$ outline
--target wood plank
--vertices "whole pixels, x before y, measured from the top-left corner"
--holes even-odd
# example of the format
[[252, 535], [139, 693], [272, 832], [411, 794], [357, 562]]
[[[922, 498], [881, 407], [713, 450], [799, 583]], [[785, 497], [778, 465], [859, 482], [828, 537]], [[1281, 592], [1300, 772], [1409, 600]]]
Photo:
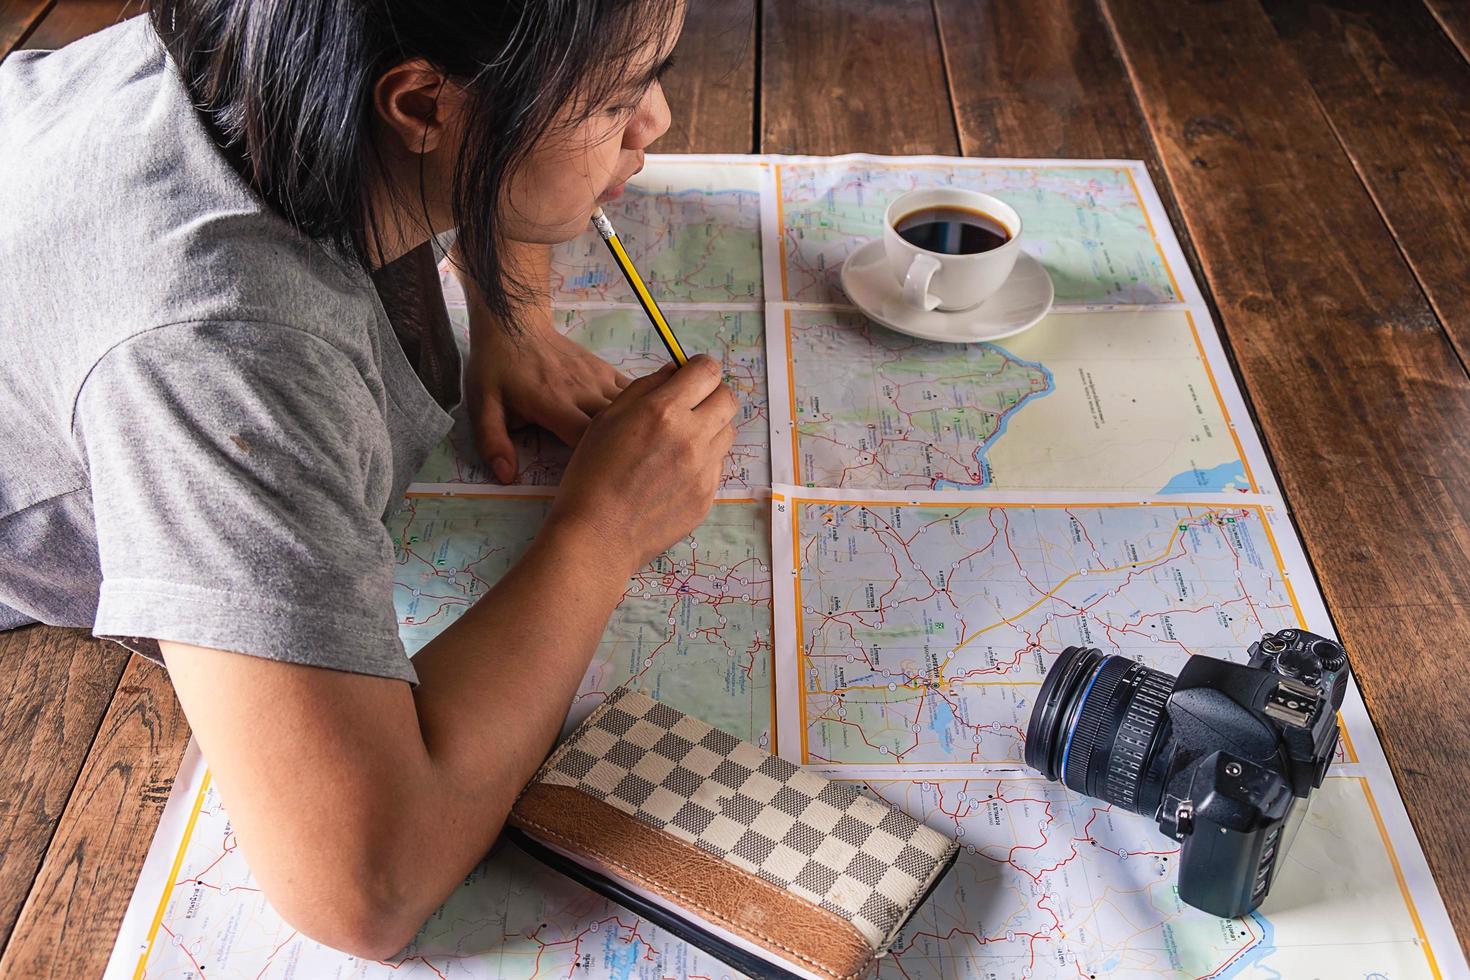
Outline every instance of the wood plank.
[[763, 152], [833, 154], [859, 151], [900, 154], [953, 154], [959, 151], [933, 11], [928, 0], [765, 0], [762, 12], [761, 103], [761, 146]]
[[32, 626], [0, 634], [0, 722], [0, 947], [9, 935], [66, 805], [126, 662], [127, 653], [114, 644], [89, 638], [83, 631]]
[[1470, 278], [1464, 258], [1470, 254], [1470, 207], [1466, 207], [1466, 191], [1470, 186], [1470, 65], [1443, 34], [1431, 14], [1418, 4], [1371, 0], [1266, 0], [1264, 5], [1278, 33], [1296, 54], [1343, 148], [1348, 153], [1463, 360], [1470, 355]]
[[40, 19], [44, 16], [55, 0], [11, 0], [0, 7], [0, 58], [4, 57], [24, 39]]
[[52, 10], [20, 47], [27, 49], [52, 50], [142, 12], [144, 0], [58, 0]]
[[1254, 0], [1104, 0], [1105, 12], [1197, 249], [1336, 623], [1347, 645], [1422, 843], [1462, 941], [1470, 934], [1470, 790], [1463, 760], [1470, 757], [1470, 694], [1453, 655], [1470, 631], [1470, 454], [1461, 437], [1470, 425], [1470, 379], [1317, 105], [1303, 73]]
[[750, 153], [754, 146], [755, 66], [757, 15], [756, 0], [733, 2], [689, 4], [684, 31], [675, 52], [676, 63], [665, 78], [664, 89], [673, 115], [670, 130], [654, 147], [657, 152]]
[[129, 662], [30, 895], [18, 919], [11, 941], [0, 959], [0, 979], [99, 976], [105, 966], [188, 740], [189, 730], [164, 669], [136, 655]]
[[1463, 55], [1470, 61], [1470, 0], [1424, 0], [1447, 36], [1452, 40]]
[[1153, 154], [1147, 129], [1143, 126], [1127, 80], [1097, 8], [1090, 0], [1065, 0], [1040, 4], [1026, 0], [989, 0], [980, 7], [970, 0], [935, 0], [963, 153], [976, 156], [1150, 158]]

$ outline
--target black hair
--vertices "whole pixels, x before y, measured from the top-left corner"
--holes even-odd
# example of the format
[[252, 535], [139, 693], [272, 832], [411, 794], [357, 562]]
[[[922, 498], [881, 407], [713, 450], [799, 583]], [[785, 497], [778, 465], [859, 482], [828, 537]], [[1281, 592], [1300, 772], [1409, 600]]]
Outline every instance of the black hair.
[[[667, 35], [678, 12], [677, 0], [151, 0], [150, 19], [217, 141], [250, 185], [290, 223], [370, 270], [377, 223], [370, 198], [372, 183], [384, 173], [375, 138], [373, 87], [384, 71], [409, 59], [423, 58], [466, 89], [466, 121], [451, 195], [461, 261], [496, 318], [509, 325], [525, 292], [505, 268], [500, 219], [508, 176], [568, 108], [567, 125], [584, 121], [624, 90], [645, 79], [650, 65], [633, 63], [630, 55]], [[388, 187], [398, 202], [405, 200], [405, 189]]]

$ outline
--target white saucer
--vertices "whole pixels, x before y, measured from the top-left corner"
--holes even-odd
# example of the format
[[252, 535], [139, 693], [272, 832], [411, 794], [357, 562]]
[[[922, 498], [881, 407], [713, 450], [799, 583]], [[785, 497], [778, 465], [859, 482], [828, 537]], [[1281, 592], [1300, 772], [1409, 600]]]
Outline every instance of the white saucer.
[[1054, 299], [1054, 286], [1043, 264], [1028, 254], [1021, 252], [1009, 277], [999, 291], [974, 308], [953, 312], [917, 310], [903, 301], [901, 286], [890, 270], [881, 240], [871, 240], [854, 251], [843, 264], [839, 281], [849, 298], [867, 317], [896, 331], [919, 338], [943, 342], [981, 342], [1012, 336], [1034, 325], [1051, 310]]

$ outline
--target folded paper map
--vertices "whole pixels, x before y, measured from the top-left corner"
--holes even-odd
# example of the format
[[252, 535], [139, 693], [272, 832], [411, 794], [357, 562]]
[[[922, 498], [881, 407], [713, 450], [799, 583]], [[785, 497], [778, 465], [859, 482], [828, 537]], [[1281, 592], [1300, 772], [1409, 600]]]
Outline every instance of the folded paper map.
[[[1023, 767], [1025, 722], [1043, 674], [1066, 645], [1088, 644], [1172, 671], [1196, 652], [1238, 659], [1263, 632], [1294, 624], [1326, 635], [1332, 628], [1206, 307], [1141, 162], [871, 157], [655, 156], [607, 212], [685, 346], [718, 358], [742, 405], [719, 499], [702, 526], [631, 579], [571, 707], [570, 727], [622, 683], [903, 810], [960, 843], [960, 860], [880, 963], [880, 978], [1445, 977], [1470, 974], [1356, 688], [1343, 704], [1341, 749], [1266, 904], [1241, 920], [1218, 920], [1178, 901], [1174, 844], [1149, 819], [1079, 796]], [[300, 936], [274, 912], [254, 881], [202, 758], [190, 747], [118, 937], [108, 978], [729, 978], [730, 968], [507, 846], [492, 851], [402, 953], [387, 962], [359, 961]], [[869, 322], [843, 296], [837, 275], [847, 254], [879, 233], [886, 203], [910, 188], [951, 184], [994, 193], [1023, 214], [1026, 250], [1044, 263], [1056, 287], [1056, 308], [1032, 329], [999, 342], [949, 346], [901, 336]], [[571, 451], [540, 430], [520, 432], [518, 486], [498, 487], [472, 452], [468, 420], [461, 416], [390, 523], [398, 565], [393, 597], [404, 643], [412, 654], [491, 588], [534, 538]], [[593, 231], [554, 251], [554, 325], [631, 375], [650, 372], [665, 360], [659, 341]], [[464, 296], [446, 265], [445, 299], [468, 344]]]

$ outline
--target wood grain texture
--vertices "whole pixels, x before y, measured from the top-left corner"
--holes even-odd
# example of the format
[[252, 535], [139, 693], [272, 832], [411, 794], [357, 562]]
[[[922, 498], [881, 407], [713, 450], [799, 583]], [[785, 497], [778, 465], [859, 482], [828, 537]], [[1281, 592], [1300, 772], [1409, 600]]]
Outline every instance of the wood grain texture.
[[23, 41], [39, 20], [44, 16], [55, 0], [7, 0], [5, 4], [0, 4], [0, 59]]
[[65, 808], [128, 656], [117, 645], [89, 638], [82, 631], [33, 626], [0, 634], [0, 768], [0, 947], [8, 937]]
[[105, 966], [188, 740], [189, 730], [164, 669], [136, 655], [129, 662], [36, 880], [0, 962], [0, 980], [99, 976]]
[[668, 132], [653, 148], [655, 152], [750, 153], [754, 146], [755, 68], [757, 13], [756, 0], [733, 2], [690, 2], [684, 29], [675, 52], [675, 64], [664, 80], [664, 89], [673, 118]]
[[762, 16], [761, 146], [763, 152], [829, 154], [864, 152], [900, 154], [955, 154], [959, 147], [948, 97], [933, 8], [927, 0], [765, 0]]
[[1143, 160], [1153, 155], [1148, 133], [1141, 123], [1129, 84], [1095, 4], [1089, 0], [1055, 0], [1041, 4], [1030, 0], [935, 0], [962, 149], [966, 155], [1040, 157], [1118, 157]]
[[1423, 6], [1385, 0], [1266, 0], [1265, 7], [1278, 33], [1298, 57], [1343, 149], [1348, 153], [1463, 360], [1470, 354], [1470, 207], [1465, 207], [1470, 188], [1470, 67]]
[[1470, 455], [1461, 436], [1470, 424], [1470, 381], [1370, 198], [1319, 110], [1306, 78], [1254, 1], [1107, 0], [1105, 10], [1209, 281], [1339, 632], [1346, 643], [1425, 850], [1463, 942], [1470, 933], [1470, 793], [1463, 762], [1470, 757], [1470, 698], [1455, 651], [1470, 632]]
[[1465, 58], [1470, 61], [1470, 0], [1424, 0], [1427, 7], [1439, 23], [1443, 31], [1455, 44]]
[[142, 12], [143, 0], [57, 0], [55, 6], [30, 36], [26, 38], [20, 48], [49, 50], [54, 49]]

